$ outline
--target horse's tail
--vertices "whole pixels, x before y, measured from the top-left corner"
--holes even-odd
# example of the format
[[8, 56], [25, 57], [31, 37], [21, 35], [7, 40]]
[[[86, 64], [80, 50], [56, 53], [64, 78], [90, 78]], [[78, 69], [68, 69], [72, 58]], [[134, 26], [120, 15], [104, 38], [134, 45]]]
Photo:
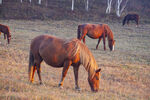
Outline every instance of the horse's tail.
[[30, 82], [32, 74], [33, 71], [32, 71], [34, 64], [34, 58], [32, 53], [31, 52], [30, 50], [29, 57], [29, 65], [28, 68], [29, 66], [28, 70], [29, 80]]
[[79, 24], [78, 27], [77, 38], [80, 39], [81, 30], [81, 26]]
[[122, 24], [124, 27], [126, 20], [127, 16], [125, 16], [123, 20]]

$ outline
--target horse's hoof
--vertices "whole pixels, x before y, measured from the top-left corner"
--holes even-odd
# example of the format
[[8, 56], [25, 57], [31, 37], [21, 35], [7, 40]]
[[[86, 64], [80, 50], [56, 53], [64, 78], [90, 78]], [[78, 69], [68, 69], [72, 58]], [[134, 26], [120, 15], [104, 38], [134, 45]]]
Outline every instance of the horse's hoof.
[[78, 87], [76, 87], [74, 88], [78, 91], [80, 91], [82, 90]]
[[40, 85], [43, 85], [42, 81], [41, 83], [40, 81]]
[[58, 86], [60, 89], [64, 89], [63, 88], [62, 84], [58, 84]]

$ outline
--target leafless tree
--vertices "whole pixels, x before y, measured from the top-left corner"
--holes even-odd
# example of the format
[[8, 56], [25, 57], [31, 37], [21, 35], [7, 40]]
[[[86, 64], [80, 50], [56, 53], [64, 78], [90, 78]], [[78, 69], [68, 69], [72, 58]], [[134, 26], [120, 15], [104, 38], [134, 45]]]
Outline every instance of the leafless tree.
[[89, 5], [89, 0], [86, 0], [86, 6], [85, 7], [86, 11], [88, 11]]
[[74, 0], [72, 0], [72, 5], [71, 9], [73, 12], [74, 8]]
[[116, 13], [119, 18], [121, 15], [121, 14], [125, 8], [128, 2], [128, 0], [124, 0], [124, 4], [123, 4], [122, 5], [121, 7], [121, 3], [123, 3], [122, 1], [123, 0], [117, 0], [117, 4], [116, 2], [117, 6]]
[[39, 0], [38, 4], [41, 4], [41, 0]]
[[107, 7], [106, 12], [108, 15], [111, 11], [111, 8], [112, 0], [107, 0]]
[[2, 0], [0, 0], [0, 4], [2, 4]]
[[[128, 0], [116, 0], [116, 14], [119, 18], [120, 17], [126, 6], [128, 2]], [[112, 0], [107, 0], [107, 6], [106, 13], [110, 13], [111, 9]]]

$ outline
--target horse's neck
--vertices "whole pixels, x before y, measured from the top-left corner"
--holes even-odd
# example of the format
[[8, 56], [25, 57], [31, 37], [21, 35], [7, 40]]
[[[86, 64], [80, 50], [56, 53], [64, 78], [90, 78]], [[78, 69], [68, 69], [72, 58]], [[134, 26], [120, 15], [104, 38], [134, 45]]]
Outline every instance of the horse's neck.
[[81, 63], [84, 67], [88, 73], [88, 76], [92, 78], [94, 76], [95, 72], [95, 71], [98, 67], [95, 60], [94, 56], [92, 54], [85, 45], [82, 44], [81, 46], [83, 47], [80, 47], [80, 59]]
[[106, 28], [107, 34], [108, 41], [109, 40], [113, 40], [113, 34], [109, 27]]

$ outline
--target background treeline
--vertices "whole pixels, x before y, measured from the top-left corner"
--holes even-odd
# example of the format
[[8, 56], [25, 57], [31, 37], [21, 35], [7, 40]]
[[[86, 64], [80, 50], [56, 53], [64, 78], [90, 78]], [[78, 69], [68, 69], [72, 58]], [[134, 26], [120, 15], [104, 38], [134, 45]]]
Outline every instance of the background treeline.
[[21, 0], [3, 0], [2, 4], [0, 6], [0, 18], [3, 19], [42, 19], [40, 20], [48, 19], [61, 20], [59, 19], [82, 20], [116, 20], [121, 18], [128, 13], [134, 12], [139, 14], [142, 20], [144, 20], [149, 21], [150, 15], [150, 1], [148, 0], [129, 0], [125, 9], [120, 18], [117, 17], [115, 11], [116, 0], [113, 0], [112, 3], [111, 13], [110, 14], [106, 14], [107, 2], [107, 0], [89, 0], [89, 7], [88, 11], [85, 10], [86, 0], [73, 0], [75, 1], [74, 6], [74, 11], [71, 10], [71, 6], [72, 2], [71, 0], [41, 0], [41, 4], [38, 4], [39, 0], [32, 0], [31, 4], [29, 1], [30, 0], [22, 0], [22, 2], [21, 4]]

